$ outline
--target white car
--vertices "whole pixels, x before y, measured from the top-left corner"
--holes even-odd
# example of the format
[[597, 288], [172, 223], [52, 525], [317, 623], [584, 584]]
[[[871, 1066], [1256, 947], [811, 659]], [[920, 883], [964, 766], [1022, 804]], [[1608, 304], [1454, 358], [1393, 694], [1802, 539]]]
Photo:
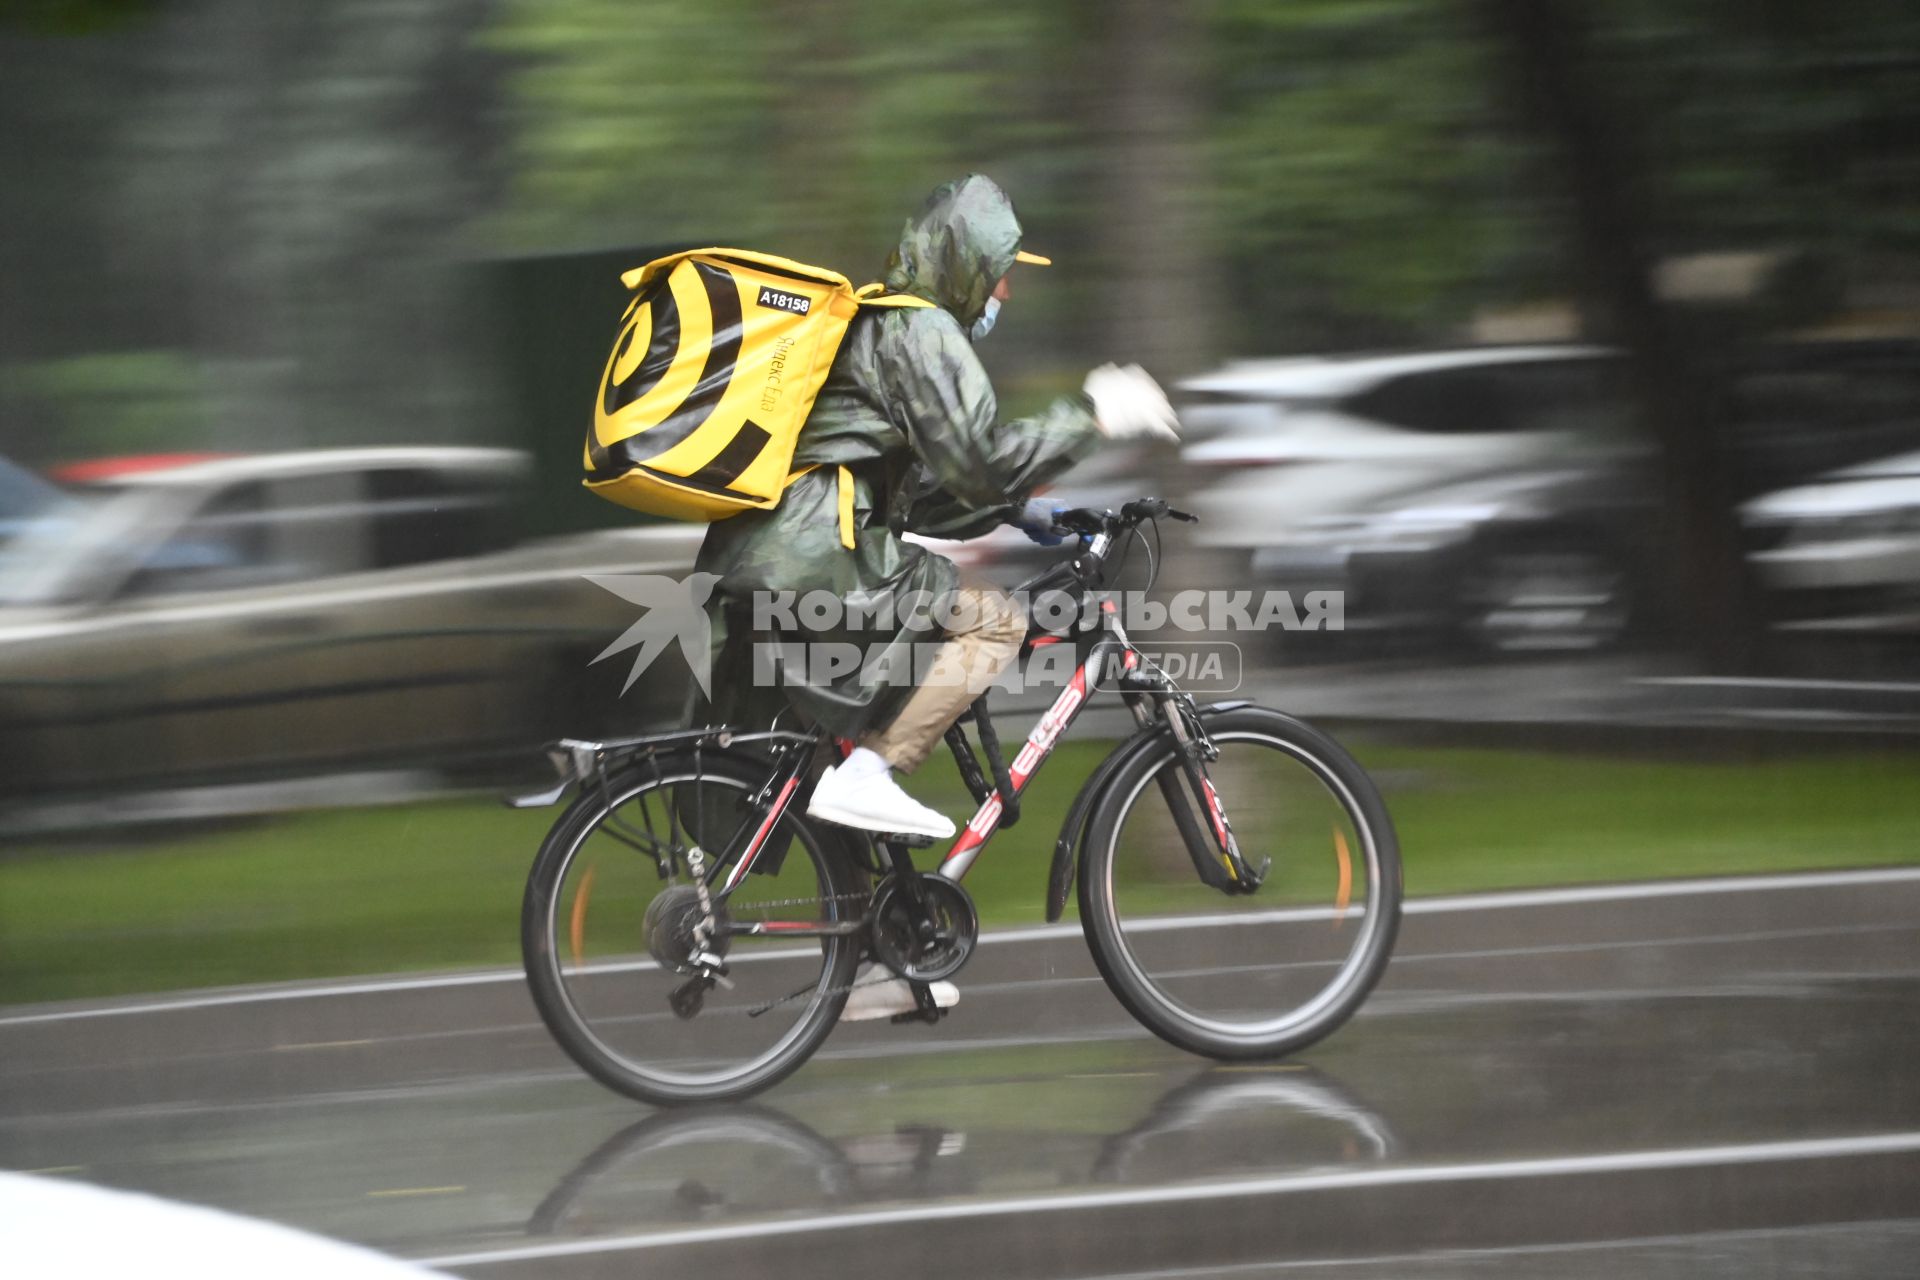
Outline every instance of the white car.
[[1794, 629], [1876, 632], [1920, 628], [1920, 452], [1908, 452], [1831, 472], [1811, 483], [1779, 490], [1749, 501], [1741, 512], [1754, 548], [1749, 558], [1761, 583], [1773, 599], [1784, 626]]
[[1270, 545], [1287, 530], [1389, 506], [1396, 495], [1411, 495], [1485, 475], [1545, 464], [1563, 468], [1634, 453], [1624, 397], [1616, 388], [1622, 357], [1605, 348], [1572, 344], [1467, 348], [1396, 355], [1309, 357], [1238, 362], [1179, 383], [1182, 419], [1190, 441], [1181, 452], [1195, 486], [1189, 502], [1201, 519], [1194, 537], [1204, 545], [1252, 550]]
[[0, 543], [30, 527], [36, 521], [71, 501], [56, 488], [34, 473], [0, 457]]
[[0, 1172], [0, 1239], [5, 1241], [9, 1276], [22, 1280], [130, 1280], [134, 1278], [188, 1276], [207, 1280], [427, 1280], [448, 1275], [388, 1255], [279, 1224], [152, 1196], [55, 1178]]

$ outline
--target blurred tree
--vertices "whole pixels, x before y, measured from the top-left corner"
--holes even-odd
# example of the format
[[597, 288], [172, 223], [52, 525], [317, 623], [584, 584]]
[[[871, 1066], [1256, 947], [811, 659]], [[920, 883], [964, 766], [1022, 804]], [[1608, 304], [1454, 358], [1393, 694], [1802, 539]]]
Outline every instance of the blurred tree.
[[208, 390], [201, 366], [189, 355], [174, 350], [92, 354], [24, 364], [0, 372], [0, 392], [25, 419], [43, 425], [3, 452], [32, 465], [44, 465], [90, 457], [174, 451], [203, 438]]
[[[1053, 377], [1064, 356], [1143, 356], [1165, 372], [1212, 358], [1220, 346], [1251, 353], [1442, 340], [1484, 305], [1564, 295], [1583, 252], [1570, 190], [1544, 163], [1561, 141], [1500, 109], [1494, 60], [1508, 45], [1480, 7], [1439, 0], [1217, 0], [1183, 6], [1138, 0], [842, 0], [396, 0], [265, 7], [245, 0], [15, 0], [0, 12], [0, 156], [9, 180], [0, 186], [0, 349], [9, 360], [175, 349], [204, 359], [224, 445], [468, 436], [490, 397], [457, 264], [469, 255], [724, 237], [872, 274], [913, 200], [936, 181], [977, 168], [1005, 181], [1055, 269], [1009, 316], [1009, 341], [982, 350], [1024, 387]], [[1897, 0], [1834, 0], [1815, 11], [1790, 1], [1618, 0], [1588, 20], [1588, 78], [1647, 123], [1628, 170], [1658, 174], [1657, 197], [1637, 201], [1642, 259], [1701, 248], [1787, 248], [1815, 265], [1790, 301], [1802, 317], [1829, 303], [1843, 280], [1884, 282], [1920, 242], [1920, 8]]]
[[1023, 292], [1008, 329], [1038, 336], [1038, 342], [995, 342], [982, 355], [1018, 372], [1085, 341], [1075, 325], [1100, 281], [1087, 229], [1092, 206], [1086, 151], [1074, 145], [1078, 88], [1095, 73], [1079, 52], [1075, 13], [1059, 0], [1013, 7], [986, 0], [856, 0], [832, 5], [800, 0], [725, 0], [693, 10], [677, 4], [592, 0], [506, 0], [484, 40], [508, 59], [513, 187], [486, 234], [508, 250], [724, 241], [745, 244], [832, 266], [858, 279], [876, 278], [905, 218], [936, 183], [972, 170], [988, 172], [1008, 186], [1038, 244], [1057, 251], [1062, 265], [1041, 288]]
[[764, 236], [771, 193], [773, 24], [763, 21], [764, 0], [715, 0], [696, 6], [665, 0], [504, 0], [481, 40], [508, 59], [510, 185], [504, 205], [487, 233], [497, 242], [516, 249], [594, 247], [706, 239], [721, 220], [728, 236]]
[[1319, 350], [1431, 341], [1490, 301], [1518, 301], [1555, 292], [1540, 197], [1522, 181], [1530, 145], [1502, 124], [1488, 77], [1489, 42], [1457, 6], [1444, 0], [1220, 0], [1214, 22], [1213, 198], [1219, 255], [1229, 264], [1229, 310], [1239, 322], [1228, 340], [1240, 351]]
[[[1920, 246], [1920, 10], [1879, 0], [1837, 0], [1816, 10], [1775, 0], [1748, 6], [1638, 0], [1586, 15], [1557, 0], [1482, 0], [1486, 29], [1503, 43], [1515, 123], [1543, 140], [1558, 161], [1554, 177], [1567, 199], [1579, 293], [1594, 331], [1627, 347], [1646, 418], [1665, 455], [1667, 541], [1671, 551], [1668, 608], [1716, 663], [1734, 667], [1752, 660], [1750, 606], [1730, 483], [1729, 430], [1719, 378], [1730, 362], [1728, 349], [1759, 327], [1809, 323], [1832, 311], [1848, 275], [1857, 283]], [[1663, 255], [1735, 248], [1790, 251], [1811, 265], [1736, 316], [1687, 317], [1655, 295], [1652, 268]], [[1920, 298], [1920, 278], [1907, 268], [1908, 296]]]
[[1654, 226], [1672, 248], [1789, 243], [1841, 260], [1920, 248], [1920, 9], [1904, 0], [1836, 0], [1816, 6], [1784, 0], [1733, 6], [1701, 0], [1628, 0], [1609, 7], [1590, 24], [1596, 74], [1660, 127], [1645, 136], [1646, 158], [1663, 186]]
[[1666, 563], [1669, 573], [1663, 614], [1686, 624], [1682, 633], [1721, 668], [1746, 662], [1754, 633], [1747, 605], [1746, 574], [1733, 507], [1721, 408], [1712, 362], [1653, 290], [1653, 208], [1658, 207], [1661, 179], [1641, 155], [1646, 123], [1627, 101], [1604, 86], [1584, 24], [1561, 0], [1480, 0], [1488, 27], [1504, 42], [1515, 117], [1553, 147], [1571, 208], [1581, 298], [1595, 335], [1626, 348], [1641, 411], [1663, 455]]
[[119, 253], [173, 297], [177, 323], [208, 364], [222, 441], [254, 447], [336, 442], [456, 440], [470, 436], [484, 401], [484, 367], [476, 360], [454, 266], [465, 226], [493, 188], [487, 73], [466, 49], [490, 0], [348, 0], [325, 6], [259, 6], [244, 0], [196, 0], [172, 8], [152, 35], [152, 55], [162, 86], [125, 119], [113, 161], [121, 175]]
[[1214, 258], [1203, 232], [1207, 185], [1203, 103], [1198, 91], [1204, 77], [1206, 23], [1211, 3], [1165, 4], [1157, 0], [1117, 0], [1101, 6], [1103, 58], [1099, 92], [1091, 98], [1099, 201], [1092, 220], [1102, 246], [1097, 261], [1104, 270], [1106, 289], [1099, 312], [1105, 332], [1104, 348], [1116, 359], [1141, 361], [1163, 374], [1195, 373], [1212, 359], [1219, 299], [1213, 287]]
[[110, 29], [129, 20], [146, 16], [158, 6], [160, 0], [6, 0], [0, 7], [0, 29], [11, 28], [39, 35], [69, 35], [96, 34]]
[[864, 0], [828, 5], [802, 0], [720, 0], [695, 8], [662, 0], [507, 0], [485, 38], [488, 46], [509, 56], [514, 186], [490, 233], [514, 248], [733, 240], [820, 261], [859, 276], [874, 273], [913, 203], [936, 183], [972, 169], [1037, 168], [1029, 159], [1063, 130], [1048, 104], [1047, 57], [1062, 44], [1057, 3], [1011, 7], [983, 0]]

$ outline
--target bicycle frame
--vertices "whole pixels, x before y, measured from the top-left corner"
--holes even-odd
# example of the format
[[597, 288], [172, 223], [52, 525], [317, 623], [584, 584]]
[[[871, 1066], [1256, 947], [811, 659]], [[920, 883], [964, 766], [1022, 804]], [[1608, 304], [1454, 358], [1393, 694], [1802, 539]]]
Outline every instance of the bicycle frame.
[[[1140, 669], [1143, 659], [1118, 622], [1112, 602], [1103, 602], [1101, 631], [1059, 695], [1036, 722], [1007, 770], [1014, 795], [1021, 795], [1088, 702], [1102, 668], [1111, 661], [1124, 673]], [[942, 857], [936, 873], [956, 883], [962, 881], [1000, 825], [1004, 801], [997, 791], [986, 797]], [[778, 769], [768, 786], [776, 789], [751, 841], [733, 863], [717, 896], [722, 898], [744, 880], [799, 786], [801, 768]], [[735, 924], [731, 931], [744, 934], [784, 933], [797, 936], [826, 935], [850, 931], [841, 926], [809, 922], [767, 921]], [[1210, 784], [1196, 783], [1196, 792], [1204, 798], [1212, 832], [1224, 853], [1231, 845], [1231, 835], [1219, 799]], [[1163, 679], [1137, 689], [1120, 692], [1143, 727], [1151, 722], [1144, 704], [1151, 698], [1177, 692]], [[1067, 641], [1062, 636], [1040, 636], [1031, 643], [1034, 648]]]
[[[520, 808], [553, 803], [567, 786], [604, 778], [606, 755], [638, 750], [697, 753], [707, 743], [722, 748], [751, 742], [773, 746], [776, 758], [764, 784], [748, 801], [754, 832], [736, 857], [731, 848], [712, 851], [706, 875], [717, 903], [724, 902], [752, 871], [802, 784], [822, 735], [818, 732], [779, 731], [736, 733], [722, 729], [691, 729], [602, 742], [562, 740], [555, 754], [571, 757], [570, 776], [552, 791], [509, 801]], [[1148, 702], [1180, 695], [1165, 677], [1142, 671], [1145, 660], [1121, 627], [1112, 601], [1103, 601], [1100, 627], [1066, 685], [1033, 726], [1007, 770], [1014, 796], [1020, 796], [1087, 704], [1108, 665], [1139, 682], [1118, 692], [1143, 730], [1154, 723]], [[1230, 877], [1238, 855], [1218, 796], [1209, 782], [1195, 775], [1193, 792], [1202, 802], [1210, 832], [1188, 828], [1189, 819], [1178, 807], [1174, 813], [1201, 877], [1220, 888], [1231, 887], [1216, 877], [1222, 854]], [[985, 798], [942, 857], [935, 873], [957, 884], [962, 881], [1000, 825], [1004, 802], [997, 790]], [[817, 921], [733, 921], [721, 927], [729, 935], [819, 937], [859, 933], [865, 921], [824, 922]], [[1040, 635], [1030, 642], [1031, 649], [1072, 642], [1068, 636]], [[1216, 844], [1209, 854], [1199, 848], [1208, 833]], [[1059, 874], [1060, 847], [1055, 848], [1055, 875]], [[894, 850], [899, 866], [905, 850]]]
[[[1121, 652], [1123, 665], [1129, 669], [1138, 664], [1138, 654], [1123, 642], [1106, 635], [1097, 640], [1052, 705], [1038, 720], [1008, 770], [1015, 793], [1020, 794], [1086, 704], [1093, 674], [1108, 655]], [[744, 881], [768, 842], [768, 838], [790, 804], [804, 774], [807, 752], [794, 752], [795, 758], [778, 765], [763, 791], [765, 810], [744, 850], [728, 865], [724, 857], [714, 870], [717, 876], [724, 867], [725, 879], [717, 888], [716, 899], [722, 900]], [[943, 856], [937, 873], [957, 883], [962, 879], [998, 826], [1002, 812], [1002, 799], [996, 791], [983, 802]], [[861, 926], [826, 925], [818, 921], [757, 921], [733, 923], [728, 932], [747, 935], [827, 936], [852, 931]]]
[[[1140, 657], [1109, 617], [1105, 632], [1097, 639], [1062, 691], [1030, 731], [1022, 747], [1007, 768], [1015, 796], [1021, 793], [1089, 701], [1091, 676], [1107, 657], [1118, 654], [1125, 670], [1136, 667]], [[999, 826], [1003, 807], [1002, 797], [996, 792], [984, 800], [943, 856], [937, 873], [957, 883], [961, 882]]]

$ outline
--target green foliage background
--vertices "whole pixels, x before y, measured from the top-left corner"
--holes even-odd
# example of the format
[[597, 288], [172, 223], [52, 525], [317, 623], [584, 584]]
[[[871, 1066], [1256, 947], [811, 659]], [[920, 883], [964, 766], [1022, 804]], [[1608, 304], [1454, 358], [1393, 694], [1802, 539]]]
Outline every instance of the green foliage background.
[[[1483, 308], [1571, 295], [1566, 185], [1501, 96], [1502, 34], [1473, 0], [1038, 0], [1015, 6], [984, 0], [352, 0], [278, 7], [241, 0], [38, 0], [1, 10], [0, 269], [13, 286], [0, 295], [0, 451], [47, 461], [107, 444], [230, 447], [511, 436], [496, 411], [494, 325], [472, 267], [485, 259], [715, 238], [741, 241], [867, 273], [877, 270], [902, 216], [934, 182], [973, 168], [1001, 178], [1059, 267], [1024, 297], [996, 359], [1012, 382], [1036, 382], [1093, 358], [1138, 358], [1173, 374], [1224, 356], [1453, 340]], [[1896, 0], [1622, 1], [1579, 10], [1661, 251], [1781, 249], [1812, 263], [1796, 320], [1910, 270], [1920, 231], [1920, 9]], [[115, 382], [152, 375], [163, 411], [101, 426], [56, 371], [74, 357], [112, 359]]]

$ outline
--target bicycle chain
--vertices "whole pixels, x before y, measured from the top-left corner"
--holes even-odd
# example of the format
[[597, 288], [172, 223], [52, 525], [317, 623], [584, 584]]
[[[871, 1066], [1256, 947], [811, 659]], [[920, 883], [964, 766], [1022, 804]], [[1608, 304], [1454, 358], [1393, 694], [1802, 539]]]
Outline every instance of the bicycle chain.
[[[819, 897], [761, 901], [757, 900], [744, 904], [744, 910], [758, 911], [795, 906], [804, 906], [829, 902], [854, 901], [864, 902], [871, 900], [871, 892], [861, 894], [845, 894]], [[725, 903], [731, 915], [733, 908], [733, 903], [729, 900]]]
[[[875, 972], [863, 981], [827, 988], [823, 993], [811, 986], [746, 1010], [736, 1011], [751, 1017], [756, 1017], [788, 1003], [803, 999], [811, 999], [817, 992], [829, 998], [851, 992], [861, 986], [892, 981], [896, 975], [884, 967], [877, 965]], [[814, 905], [830, 902], [870, 902], [873, 895], [869, 892], [779, 900], [757, 901], [744, 905], [747, 910], [764, 911], [780, 908]], [[730, 913], [732, 904], [727, 903]]]
[[[894, 981], [897, 975], [883, 965], [876, 963], [874, 973], [865, 980], [826, 989], [823, 994], [829, 998], [845, 993], [850, 993], [860, 987]], [[791, 1002], [812, 997], [817, 989], [809, 987], [743, 1011], [747, 1017], [756, 1017]]]
[[[874, 971], [865, 980], [827, 988], [823, 993], [811, 986], [743, 1011], [748, 1017], [757, 1017], [785, 1004], [804, 999], [812, 999], [817, 993], [829, 998], [850, 993], [859, 987], [894, 981], [896, 975], [884, 966], [876, 964]], [[756, 910], [818, 904], [831, 901], [867, 903], [871, 901], [872, 893], [862, 893], [748, 903], [749, 909]]]

